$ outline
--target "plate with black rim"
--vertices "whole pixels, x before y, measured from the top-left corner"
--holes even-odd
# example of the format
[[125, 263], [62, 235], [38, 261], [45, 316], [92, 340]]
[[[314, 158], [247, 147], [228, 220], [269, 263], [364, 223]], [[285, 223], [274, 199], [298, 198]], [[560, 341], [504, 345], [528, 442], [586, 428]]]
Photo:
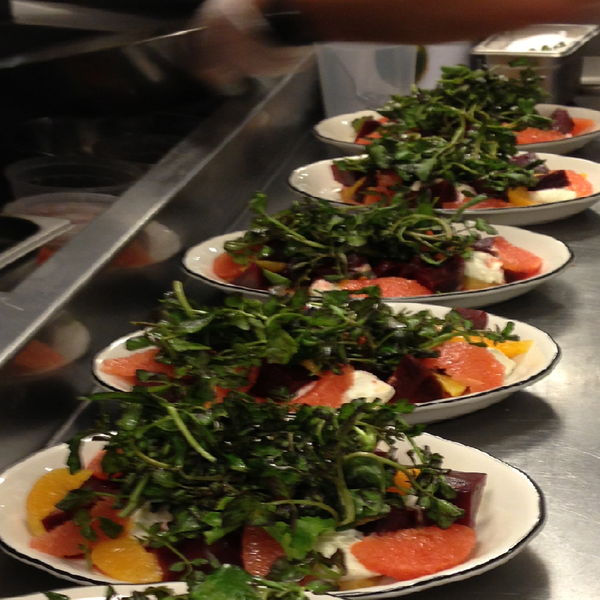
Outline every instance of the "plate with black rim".
[[[470, 557], [460, 565], [434, 574], [407, 581], [392, 581], [379, 585], [331, 594], [345, 597], [374, 599], [400, 596], [472, 577], [501, 565], [513, 558], [531, 542], [543, 528], [546, 518], [544, 497], [536, 483], [522, 471], [482, 451], [428, 434], [422, 434], [417, 440], [420, 446], [426, 445], [444, 457], [444, 465], [456, 471], [487, 473], [487, 481], [475, 525], [478, 540]], [[31, 537], [27, 527], [25, 507], [27, 495], [36, 481], [47, 471], [65, 466], [68, 453], [67, 444], [61, 444], [32, 455], [0, 474], [0, 494], [4, 500], [0, 507], [0, 545], [6, 553], [24, 562], [79, 584], [109, 584], [122, 583], [90, 569], [84, 560], [57, 558], [29, 548]], [[83, 444], [82, 457], [84, 463], [89, 461], [104, 445], [99, 441], [88, 441]], [[402, 461], [412, 446], [400, 441], [397, 446], [398, 460]]]
[[[515, 358], [516, 368], [506, 377], [502, 386], [487, 391], [446, 398], [415, 405], [414, 412], [405, 416], [406, 421], [410, 423], [429, 423], [454, 418], [480, 410], [503, 400], [512, 394], [522, 390], [548, 376], [559, 362], [561, 355], [560, 347], [547, 333], [528, 324], [489, 314], [487, 329], [502, 330], [511, 321], [514, 325], [514, 332], [520, 339], [533, 341], [531, 349], [526, 353]], [[143, 332], [137, 331], [116, 340], [97, 354], [93, 360], [93, 374], [99, 384], [110, 391], [131, 391], [132, 387], [130, 381], [104, 371], [103, 364], [106, 360], [128, 357], [137, 352], [143, 352], [148, 349], [129, 351], [125, 345], [129, 339], [139, 336]], [[426, 310], [439, 317], [444, 316], [450, 309], [446, 307], [413, 303], [393, 305], [395, 311], [417, 312]]]
[[[600, 165], [595, 162], [579, 158], [540, 153], [538, 157], [544, 161], [550, 171], [567, 170], [583, 175], [592, 187], [592, 194], [576, 198], [523, 206], [518, 206], [505, 202], [506, 206], [498, 208], [469, 208], [464, 211], [465, 218], [482, 218], [495, 225], [526, 226], [551, 222], [567, 218], [580, 213], [596, 204], [600, 198]], [[328, 159], [309, 164], [295, 169], [288, 178], [288, 183], [292, 190], [304, 197], [308, 197], [346, 206], [351, 206], [343, 202], [341, 194], [342, 186], [334, 177], [332, 169], [334, 161]], [[446, 209], [440, 208], [438, 213], [449, 216], [456, 213], [457, 209]]]
[[[516, 150], [526, 152], [549, 152], [560, 155], [569, 153], [581, 148], [600, 135], [600, 111], [587, 108], [548, 104], [539, 104], [535, 106], [541, 115], [548, 117], [557, 109], [565, 109], [572, 117], [588, 119], [595, 124], [588, 130], [578, 135], [558, 140], [518, 145]], [[365, 145], [356, 143], [356, 132], [353, 126], [353, 121], [365, 117], [377, 119], [382, 117], [376, 110], [362, 110], [356, 112], [339, 115], [322, 120], [314, 126], [313, 132], [317, 138], [325, 143], [332, 145], [345, 154], [350, 155], [364, 153]]]
[[[499, 235], [504, 237], [508, 242], [531, 252], [542, 258], [542, 267], [538, 274], [529, 278], [487, 288], [407, 297], [387, 297], [383, 299], [389, 303], [404, 302], [415, 302], [465, 308], [479, 308], [511, 299], [526, 293], [557, 276], [566, 269], [573, 259], [573, 254], [567, 245], [552, 237], [513, 227], [499, 225], [495, 227]], [[230, 283], [216, 275], [213, 268], [214, 260], [224, 252], [224, 243], [241, 237], [245, 232], [237, 231], [212, 238], [188, 249], [183, 258], [183, 266], [190, 275], [212, 286], [229, 293], [238, 292], [250, 297], [265, 299], [269, 295], [269, 291], [244, 287]]]

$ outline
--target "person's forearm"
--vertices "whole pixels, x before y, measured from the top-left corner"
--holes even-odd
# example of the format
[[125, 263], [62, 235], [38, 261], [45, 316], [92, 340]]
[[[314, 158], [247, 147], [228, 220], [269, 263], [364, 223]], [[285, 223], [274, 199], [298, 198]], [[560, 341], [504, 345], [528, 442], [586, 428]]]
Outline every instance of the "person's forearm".
[[[351, 41], [419, 44], [476, 39], [485, 37], [496, 32], [514, 29], [535, 23], [588, 22], [600, 21], [600, 2], [595, 0], [378, 0], [286, 0], [280, 5], [297, 9], [314, 39], [320, 41]], [[262, 8], [269, 0], [257, 0]]]

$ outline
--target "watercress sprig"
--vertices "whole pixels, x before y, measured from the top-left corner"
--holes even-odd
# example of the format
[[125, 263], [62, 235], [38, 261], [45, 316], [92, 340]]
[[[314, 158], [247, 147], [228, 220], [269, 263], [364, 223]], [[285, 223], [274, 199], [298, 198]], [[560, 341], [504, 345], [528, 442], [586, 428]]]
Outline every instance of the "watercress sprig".
[[[326, 294], [319, 298], [310, 299], [306, 290], [269, 298], [265, 303], [239, 295], [229, 295], [220, 306], [201, 306], [186, 297], [179, 282], [174, 282], [174, 290], [162, 300], [158, 318], [153, 322], [137, 323], [145, 329], [143, 334], [129, 340], [127, 346], [131, 351], [153, 346], [159, 347], [158, 360], [174, 366], [176, 379], [185, 384], [203, 386], [196, 391], [208, 400], [212, 399], [212, 385], [234, 390], [248, 385], [252, 369], [267, 364], [279, 364], [305, 368], [306, 372], [316, 373], [326, 370], [337, 370], [346, 364], [372, 371], [385, 380], [393, 373], [403, 356], [409, 354], [417, 358], [433, 356], [437, 346], [459, 334], [476, 341], [482, 334], [497, 341], [515, 339], [510, 326], [503, 331], [480, 331], [473, 329], [471, 323], [452, 310], [443, 318], [434, 317], [428, 310], [413, 314], [402, 311], [395, 313], [382, 300], [377, 287], [366, 290], [367, 298], [352, 298], [348, 292], [338, 291]], [[167, 384], [166, 377], [155, 377], [153, 383]]]

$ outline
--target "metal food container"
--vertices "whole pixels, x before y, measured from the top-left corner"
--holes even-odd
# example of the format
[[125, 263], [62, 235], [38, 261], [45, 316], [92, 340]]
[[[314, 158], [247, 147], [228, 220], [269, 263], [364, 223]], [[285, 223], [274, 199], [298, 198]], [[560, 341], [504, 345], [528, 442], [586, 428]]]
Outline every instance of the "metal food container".
[[551, 101], [557, 104], [569, 104], [580, 89], [583, 64], [584, 46], [600, 33], [600, 26], [594, 25], [560, 24], [557, 25], [537, 25], [492, 36], [473, 48], [472, 55], [509, 77], [517, 77], [521, 67], [511, 67], [509, 63], [518, 58], [529, 58], [533, 68], [544, 77], [542, 85], [551, 96]]

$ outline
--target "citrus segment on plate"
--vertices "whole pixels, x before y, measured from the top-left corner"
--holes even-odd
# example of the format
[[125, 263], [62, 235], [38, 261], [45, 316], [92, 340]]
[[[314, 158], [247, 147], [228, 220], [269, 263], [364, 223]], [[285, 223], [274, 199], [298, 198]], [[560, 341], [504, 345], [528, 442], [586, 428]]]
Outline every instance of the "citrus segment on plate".
[[314, 406], [328, 406], [334, 408], [339, 408], [342, 406], [344, 393], [349, 389], [353, 381], [354, 368], [350, 365], [343, 368], [341, 373], [337, 374], [331, 371], [324, 372], [313, 386], [308, 391], [291, 402], [295, 404], [304, 404]]
[[[522, 472], [480, 451], [449, 441], [424, 434], [419, 441], [444, 456], [445, 462], [456, 470], [488, 473], [488, 478], [476, 524], [478, 542], [473, 552], [464, 563], [436, 575], [403, 582], [397, 582], [359, 590], [362, 598], [379, 598], [382, 594], [398, 596], [472, 576], [500, 565], [517, 555], [540, 531], [545, 519], [543, 499], [537, 486]], [[0, 474], [0, 492], [4, 500], [0, 510], [0, 537], [2, 548], [16, 558], [50, 571], [59, 576], [80, 583], [118, 583], [117, 577], [89, 570], [84, 560], [67, 560], [53, 557], [34, 550], [29, 546], [31, 537], [26, 524], [25, 504], [27, 493], [37, 479], [49, 468], [62, 468], [69, 452], [65, 444], [35, 454]], [[86, 463], [102, 449], [102, 442], [85, 442], [82, 459]], [[398, 450], [400, 458], [410, 448], [400, 443]], [[108, 555], [119, 555], [109, 551]]]
[[[505, 380], [501, 387], [473, 395], [461, 395], [465, 392], [451, 393], [452, 397], [416, 405], [414, 412], [405, 416], [410, 423], [424, 423], [452, 418], [484, 408], [537, 381], [550, 373], [560, 358], [560, 351], [556, 344], [546, 333], [529, 325], [516, 321], [514, 333], [519, 336], [520, 341], [509, 341], [503, 344], [497, 344], [489, 340], [474, 340], [479, 343], [483, 342], [501, 351], [509, 358], [516, 358], [518, 364], [516, 368]], [[107, 375], [101, 367], [106, 359], [131, 353], [126, 348], [127, 339], [138, 336], [143, 332], [138, 332], [119, 339], [103, 350], [94, 359], [94, 374], [99, 383], [107, 389], [118, 391], [128, 391], [132, 389], [128, 381]], [[411, 303], [392, 305], [395, 311], [417, 312], [421, 310], [428, 310], [438, 317], [442, 317], [451, 309], [439, 306]], [[492, 329], [498, 328], [502, 330], [509, 323], [507, 319], [488, 314], [488, 327]]]
[[503, 236], [497, 236], [494, 242], [494, 250], [497, 252], [505, 270], [510, 272], [518, 279], [525, 279], [533, 276], [538, 273], [542, 266], [543, 262], [539, 256], [525, 249], [510, 243]]
[[242, 536], [242, 554], [243, 566], [245, 570], [254, 576], [266, 577], [271, 569], [273, 562], [286, 555], [280, 543], [271, 536], [264, 528], [255, 526], [245, 526]]
[[431, 291], [416, 281], [407, 279], [400, 277], [382, 277], [375, 279], [345, 280], [340, 283], [340, 287], [345, 290], [352, 291], [358, 291], [370, 286], [377, 285], [381, 290], [383, 298], [402, 297], [412, 297], [426, 295], [432, 295]]
[[121, 538], [104, 540], [93, 547], [91, 554], [91, 561], [101, 572], [112, 578], [127, 582], [145, 583], [160, 582], [163, 577], [163, 572], [158, 559], [155, 554], [145, 549], [134, 537], [122, 537]]
[[[469, 217], [482, 217], [494, 224], [520, 226], [544, 223], [566, 218], [579, 213], [595, 204], [600, 196], [600, 164], [577, 157], [556, 155], [538, 152], [537, 156], [544, 161], [551, 171], [562, 170], [575, 173], [579, 176], [576, 181], [569, 177], [569, 188], [577, 193], [577, 198], [543, 203], [532, 203], [528, 193], [518, 197], [511, 191], [511, 203], [498, 199], [491, 199], [477, 205], [476, 209], [467, 208], [465, 214]], [[323, 160], [296, 168], [288, 177], [288, 183], [293, 190], [301, 195], [342, 204], [341, 194], [342, 186], [335, 178], [332, 170], [333, 160]], [[439, 211], [443, 214], [453, 214], [463, 203], [457, 201], [454, 208], [450, 206]]]
[[369, 570], [391, 577], [398, 581], [405, 581], [433, 574], [456, 566], [464, 562], [474, 549], [477, 538], [476, 533], [472, 528], [455, 524], [447, 529], [436, 527], [426, 527], [400, 530], [377, 535], [369, 536], [350, 547], [352, 554]]
[[86, 544], [86, 540], [81, 533], [80, 528], [72, 521], [68, 521], [59, 525], [53, 529], [31, 539], [30, 547], [35, 550], [56, 557], [73, 557], [83, 555]]
[[133, 373], [138, 370], [148, 371], [154, 373], [161, 373], [172, 377], [174, 370], [173, 366], [158, 362], [155, 358], [158, 352], [157, 348], [151, 348], [143, 351], [133, 353], [125, 357], [115, 358], [106, 360], [103, 365], [103, 369], [107, 374], [131, 379]]
[[[531, 278], [477, 290], [470, 290], [414, 296], [399, 296], [385, 299], [391, 303], [410, 301], [432, 303], [448, 306], [467, 308], [479, 308], [516, 297], [557, 275], [564, 270], [573, 259], [572, 252], [564, 243], [551, 237], [514, 227], [496, 226], [496, 231], [510, 243], [529, 251], [542, 258], [542, 267], [539, 273]], [[189, 249], [184, 257], [183, 264], [187, 272], [210, 285], [227, 292], [238, 292], [253, 298], [267, 298], [269, 292], [231, 283], [217, 277], [212, 266], [215, 258], [224, 252], [224, 243], [238, 238], [245, 232], [234, 232], [207, 240]]]
[[[542, 116], [549, 117], [558, 109], [566, 109], [575, 123], [575, 127], [570, 137], [551, 135], [549, 140], [539, 140], [520, 144], [518, 150], [540, 152], [551, 152], [558, 155], [566, 154], [584, 146], [600, 134], [600, 111], [582, 107], [547, 104], [539, 104], [535, 107]], [[356, 143], [357, 132], [352, 124], [358, 119], [381, 119], [382, 115], [373, 110], [362, 110], [356, 112], [339, 115], [322, 120], [313, 128], [314, 133], [318, 139], [337, 148], [347, 155], [363, 154], [366, 144]]]
[[72, 475], [67, 468], [58, 468], [47, 473], [36, 482], [29, 494], [26, 501], [27, 521], [32, 534], [37, 536], [47, 533], [42, 521], [55, 510], [55, 505], [61, 500], [72, 490], [79, 488], [92, 474], [92, 470], [82, 470]]
[[439, 357], [423, 359], [423, 363], [429, 368], [441, 370], [453, 379], [468, 387], [471, 393], [483, 392], [501, 386], [504, 381], [505, 373], [505, 368], [486, 348], [469, 344], [465, 342], [454, 342], [450, 341], [443, 344], [439, 349]]

